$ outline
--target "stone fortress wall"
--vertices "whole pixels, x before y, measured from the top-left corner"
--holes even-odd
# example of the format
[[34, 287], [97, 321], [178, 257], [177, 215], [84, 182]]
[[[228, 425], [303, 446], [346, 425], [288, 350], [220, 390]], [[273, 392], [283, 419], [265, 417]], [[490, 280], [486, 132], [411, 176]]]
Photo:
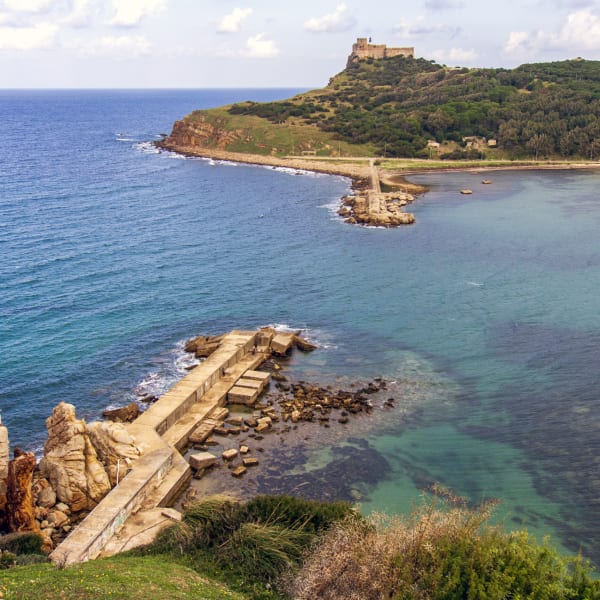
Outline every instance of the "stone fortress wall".
[[352, 47], [352, 52], [349, 57], [348, 64], [364, 59], [369, 58], [380, 59], [393, 57], [397, 56], [414, 57], [414, 47], [389, 48], [384, 44], [371, 44], [367, 38], [358, 38], [356, 43]]

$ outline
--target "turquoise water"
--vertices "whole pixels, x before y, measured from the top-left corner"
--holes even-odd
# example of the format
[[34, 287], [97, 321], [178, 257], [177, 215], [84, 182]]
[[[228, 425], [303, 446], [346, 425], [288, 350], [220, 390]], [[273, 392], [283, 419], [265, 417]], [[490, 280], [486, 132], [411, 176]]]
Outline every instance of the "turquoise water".
[[[475, 501], [492, 497], [502, 499], [501, 516], [512, 526], [524, 525], [600, 562], [600, 409], [600, 305], [599, 172], [493, 172], [493, 185], [481, 186], [481, 175], [449, 173], [414, 177], [432, 188], [411, 207], [418, 221], [414, 227], [388, 230], [349, 227], [335, 217], [335, 201], [349, 189], [344, 178], [188, 159], [154, 151], [149, 143], [191, 109], [249, 98], [259, 100], [292, 95], [288, 89], [142, 92], [1, 92], [0, 99], [4, 143], [0, 149], [0, 406], [13, 443], [39, 452], [45, 437], [44, 420], [59, 399], [75, 403], [80, 416], [93, 420], [108, 406], [124, 404], [143, 392], [159, 393], [186, 372], [181, 342], [192, 335], [276, 323], [305, 329], [323, 348], [293, 364], [298, 374], [318, 380], [334, 376], [364, 378], [382, 375], [391, 380], [402, 412], [389, 420], [376, 421], [354, 441], [298, 454], [295, 464], [277, 480], [277, 488], [296, 485], [303, 473], [313, 473], [307, 494], [319, 495], [334, 478], [357, 484], [365, 510], [406, 510], [430, 484], [439, 481]], [[469, 198], [456, 193], [465, 186], [475, 190]]]

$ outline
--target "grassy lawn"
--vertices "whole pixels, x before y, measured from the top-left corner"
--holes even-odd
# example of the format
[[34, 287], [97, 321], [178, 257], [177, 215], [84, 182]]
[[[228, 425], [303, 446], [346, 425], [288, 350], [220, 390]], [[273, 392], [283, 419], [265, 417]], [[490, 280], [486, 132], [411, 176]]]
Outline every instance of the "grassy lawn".
[[0, 596], [8, 600], [56, 599], [67, 600], [75, 599], [88, 600], [112, 598], [127, 600], [163, 600], [196, 598], [206, 600], [228, 599], [242, 600], [248, 597], [231, 590], [222, 584], [204, 578], [190, 568], [180, 565], [167, 555], [137, 557], [120, 556], [92, 561], [60, 570], [51, 563], [17, 567], [0, 572]]

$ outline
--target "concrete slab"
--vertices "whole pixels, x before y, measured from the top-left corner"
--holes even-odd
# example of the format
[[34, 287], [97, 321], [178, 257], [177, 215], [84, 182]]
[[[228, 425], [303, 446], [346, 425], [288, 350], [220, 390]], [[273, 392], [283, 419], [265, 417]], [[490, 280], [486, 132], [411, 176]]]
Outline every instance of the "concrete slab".
[[227, 394], [227, 398], [228, 402], [234, 404], [253, 405], [259, 395], [257, 390], [245, 387], [234, 386]]
[[189, 462], [191, 467], [196, 470], [206, 469], [212, 466], [217, 463], [218, 459], [215, 455], [208, 452], [201, 452], [193, 454], [189, 457]]
[[257, 380], [262, 382], [266, 385], [270, 380], [270, 373], [262, 371], [258, 371], [249, 369], [243, 375], [244, 379], [252, 379]]
[[236, 382], [236, 386], [241, 387], [245, 387], [256, 390], [260, 393], [265, 385], [261, 381], [253, 379], [249, 379], [242, 377]]
[[277, 354], [282, 355], [286, 354], [292, 346], [293, 344], [294, 335], [292, 334], [277, 333], [273, 338], [270, 345], [272, 351]]

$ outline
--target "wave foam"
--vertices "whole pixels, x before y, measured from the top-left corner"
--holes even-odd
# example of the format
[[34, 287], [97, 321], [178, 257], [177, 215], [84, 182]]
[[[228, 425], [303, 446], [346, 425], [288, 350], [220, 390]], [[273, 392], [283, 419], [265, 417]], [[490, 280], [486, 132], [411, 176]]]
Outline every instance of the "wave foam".
[[138, 151], [147, 154], [158, 154], [161, 152], [160, 149], [155, 146], [153, 142], [145, 141], [146, 142], [140, 142], [136, 143], [133, 147]]

